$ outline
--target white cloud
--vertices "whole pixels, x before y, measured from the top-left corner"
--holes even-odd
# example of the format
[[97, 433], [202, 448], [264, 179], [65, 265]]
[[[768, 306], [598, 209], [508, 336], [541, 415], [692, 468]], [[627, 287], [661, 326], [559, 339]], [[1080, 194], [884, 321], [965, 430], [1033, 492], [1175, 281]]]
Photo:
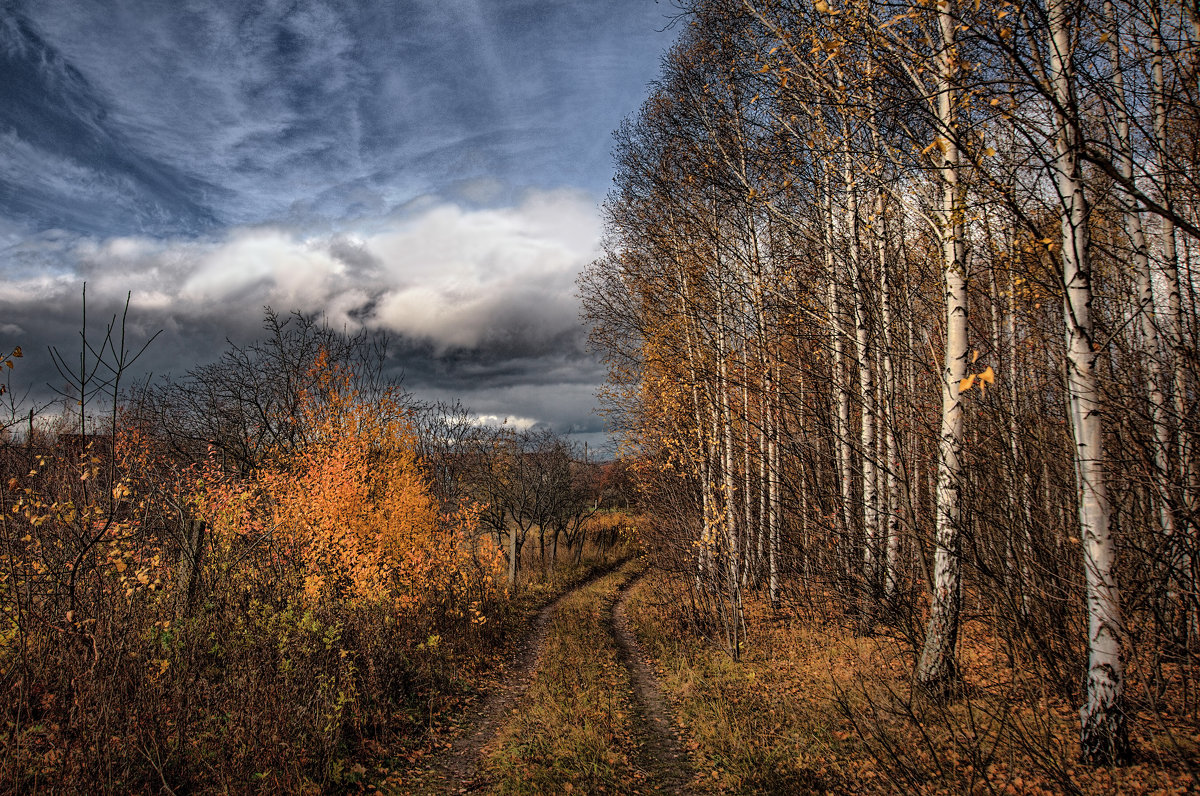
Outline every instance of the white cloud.
[[492, 414], [478, 415], [473, 418], [473, 422], [479, 426], [495, 427], [506, 426], [516, 430], [522, 431], [530, 429], [537, 425], [538, 421], [532, 418], [503, 416]]
[[20, 303], [20, 299], [73, 301], [81, 281], [88, 281], [89, 301], [119, 301], [130, 291], [132, 308], [175, 318], [245, 317], [256, 326], [264, 304], [283, 311], [323, 312], [333, 325], [355, 327], [361, 322], [432, 345], [436, 352], [523, 343], [549, 344], [557, 336], [578, 329], [578, 309], [574, 294], [574, 276], [596, 253], [601, 228], [594, 203], [580, 192], [531, 192], [518, 206], [473, 211], [446, 203], [428, 205], [403, 216], [377, 220], [346, 232], [321, 234], [278, 227], [241, 228], [215, 240], [159, 240], [126, 236], [107, 240], [73, 239], [51, 247], [41, 256], [62, 257], [75, 264], [71, 272], [10, 282], [3, 298]]
[[532, 194], [520, 207], [498, 210], [464, 211], [452, 206], [440, 206], [398, 229], [373, 238], [365, 246], [384, 264], [390, 284], [378, 304], [375, 323], [409, 336], [422, 337], [442, 347], [473, 347], [518, 326], [527, 334], [548, 335], [579, 324], [573, 292], [574, 276], [595, 254], [600, 228], [593, 205], [574, 193]]

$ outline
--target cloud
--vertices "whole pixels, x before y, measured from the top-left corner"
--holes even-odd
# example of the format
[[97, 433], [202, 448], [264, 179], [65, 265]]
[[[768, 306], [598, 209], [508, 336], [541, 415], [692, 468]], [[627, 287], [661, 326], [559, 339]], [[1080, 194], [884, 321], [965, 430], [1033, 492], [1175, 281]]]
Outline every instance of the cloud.
[[[530, 192], [515, 206], [479, 210], [435, 200], [416, 204], [409, 213], [372, 219], [353, 230], [315, 232], [281, 226], [241, 227], [216, 238], [163, 240], [133, 235], [105, 239], [57, 234], [31, 238], [8, 251], [10, 262], [23, 262], [23, 277], [12, 272], [0, 285], [0, 310], [9, 330], [23, 329], [30, 340], [46, 340], [69, 351], [77, 336], [80, 285], [86, 281], [90, 316], [111, 317], [128, 293], [133, 331], [146, 335], [163, 328], [148, 361], [157, 372], [179, 371], [216, 357], [225, 337], [244, 343], [260, 331], [263, 306], [321, 314], [335, 327], [380, 329], [395, 335], [394, 363], [411, 389], [441, 399], [460, 399], [488, 414], [520, 416], [559, 428], [590, 428], [591, 393], [602, 374], [596, 361], [585, 353], [574, 284], [577, 272], [596, 255], [600, 233], [597, 209], [588, 195], [576, 191]], [[537, 397], [549, 385], [552, 398]]]
[[263, 305], [324, 313], [333, 325], [362, 325], [397, 333], [412, 344], [428, 344], [436, 355], [485, 349], [516, 356], [544, 352], [546, 345], [578, 329], [578, 309], [573, 295], [575, 274], [595, 255], [600, 229], [593, 203], [579, 192], [531, 192], [520, 206], [495, 209], [467, 209], [444, 202], [428, 206], [409, 216], [377, 220], [367, 232], [306, 235], [298, 230], [275, 226], [236, 229], [216, 240], [163, 240], [125, 236], [104, 240], [82, 239], [71, 242], [65, 255], [76, 263], [75, 273], [30, 278], [8, 287], [14, 293], [49, 298], [80, 279], [88, 281], [94, 295], [113, 297], [132, 291], [131, 305], [138, 310], [167, 311], [176, 316], [247, 313], [255, 316]]
[[0, 84], [0, 134], [17, 157], [0, 171], [0, 212], [25, 218], [40, 230], [55, 226], [91, 234], [207, 234], [226, 226], [334, 221], [389, 212], [422, 192], [451, 197], [459, 189], [485, 202], [510, 200], [515, 190], [573, 185], [598, 195], [608, 183], [610, 130], [637, 106], [669, 36], [660, 32], [664, 10], [644, 0], [534, 4], [518, 0], [420, 0], [391, 4], [337, 0], [179, 3], [138, 0], [81, 4], [74, 0], [15, 0], [0, 23], [0, 63], [9, 79]]
[[411, 338], [431, 342], [440, 354], [453, 349], [510, 346], [513, 353], [536, 351], [568, 330], [578, 329], [578, 308], [572, 295], [575, 273], [594, 256], [600, 230], [593, 205], [580, 195], [564, 192], [533, 194], [517, 209], [467, 211], [445, 204], [425, 213], [413, 222], [364, 242], [364, 248], [378, 259], [390, 285], [377, 299], [371, 322]]
[[533, 2], [529, 0], [310, 0], [305, 1], [9, 0], [0, 26], [0, 144], [8, 154], [0, 163], [0, 342], [18, 338], [27, 353], [19, 371], [35, 383], [57, 380], [44, 349], [77, 350], [81, 283], [86, 280], [92, 332], [115, 314], [130, 291], [130, 337], [165, 330], [142, 363], [156, 373], [181, 372], [218, 356], [226, 338], [245, 343], [261, 333], [262, 306], [323, 313], [330, 324], [395, 332], [394, 363], [412, 389], [477, 405], [483, 412], [567, 428], [593, 428], [590, 393], [603, 374], [584, 349], [574, 296], [574, 273], [593, 256], [599, 231], [594, 205], [610, 183], [610, 130], [637, 108], [671, 34], [661, 31], [669, 7], [644, 0]]

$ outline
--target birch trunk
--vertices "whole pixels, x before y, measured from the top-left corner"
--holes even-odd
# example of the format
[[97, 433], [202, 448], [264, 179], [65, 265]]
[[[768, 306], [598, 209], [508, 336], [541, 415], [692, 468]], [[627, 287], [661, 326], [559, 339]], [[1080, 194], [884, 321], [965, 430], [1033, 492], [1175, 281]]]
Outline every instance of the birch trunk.
[[893, 325], [892, 287], [887, 258], [886, 199], [881, 190], [877, 199], [876, 222], [878, 226], [878, 242], [882, 351], [881, 383], [879, 407], [880, 420], [884, 430], [885, 510], [885, 545], [883, 586], [885, 599], [893, 600], [899, 589], [897, 569], [899, 556], [901, 495], [899, 449], [895, 429], [895, 410], [894, 399], [896, 388], [892, 355]]
[[[1175, 225], [1169, 215], [1161, 219], [1161, 252], [1163, 279], [1167, 288], [1167, 334], [1172, 356], [1174, 409], [1179, 430], [1176, 441], [1181, 486], [1191, 469], [1191, 449], [1186, 428], [1186, 352], [1184, 348], [1181, 291], [1175, 230]], [[1162, 203], [1169, 210], [1173, 209], [1174, 199], [1171, 188], [1168, 145], [1166, 94], [1162, 51], [1161, 10], [1156, 9], [1153, 20], [1151, 73], [1153, 102], [1153, 122], [1158, 163], [1162, 184]], [[1185, 545], [1179, 545], [1177, 539], [1169, 538], [1168, 545], [1170, 592], [1178, 590], [1175, 583], [1190, 567], [1186, 558]], [[1194, 510], [1195, 497], [1186, 485], [1182, 488], [1182, 502], [1189, 514]]]
[[[767, 395], [768, 416], [769, 420], [768, 431], [768, 518], [769, 540], [768, 554], [769, 578], [768, 583], [770, 600], [773, 607], [778, 607], [780, 602], [779, 585], [779, 524], [780, 520], [778, 420], [779, 416], [776, 405], [776, 387], [770, 370]], [[803, 370], [800, 370], [800, 382], [801, 404], [803, 406]], [[807, 503], [802, 494], [801, 504], [803, 516], [807, 516]], [[804, 490], [803, 477], [800, 484]]]
[[835, 266], [835, 250], [833, 229], [833, 205], [831, 183], [826, 172], [825, 178], [826, 218], [824, 247], [828, 280], [828, 295], [832, 357], [832, 382], [836, 412], [834, 420], [834, 431], [841, 499], [840, 511], [841, 539], [847, 546], [855, 528], [852, 514], [853, 456], [849, 437], [850, 429], [850, 398], [845, 371], [845, 352], [843, 315], [840, 304], [838, 277]]
[[[1162, 349], [1158, 328], [1148, 243], [1136, 201], [1131, 196], [1123, 196], [1122, 207], [1126, 231], [1131, 243], [1135, 282], [1135, 309], [1140, 321], [1140, 328], [1147, 354], [1147, 397], [1152, 428], [1156, 491], [1154, 498], [1165, 543], [1169, 551], [1173, 546], [1176, 532], [1172, 490], [1170, 484], [1170, 454], [1172, 439], [1161, 363]], [[1115, 107], [1118, 169], [1129, 182], [1134, 180], [1133, 151], [1123, 75], [1121, 67], [1120, 30], [1112, 0], [1106, 0], [1105, 9], [1110, 35], [1108, 43], [1116, 100]], [[1156, 93], [1156, 133], [1160, 133], [1159, 116], [1160, 104]], [[1161, 80], [1161, 58], [1155, 73]], [[1173, 247], [1163, 249], [1174, 259]]]
[[729, 378], [727, 357], [730, 347], [728, 342], [727, 321], [725, 310], [727, 298], [723, 283], [719, 283], [718, 294], [718, 395], [720, 410], [722, 461], [722, 513], [725, 549], [726, 594], [722, 597], [727, 600], [729, 610], [726, 620], [726, 628], [730, 651], [736, 661], [740, 656], [741, 593], [739, 573], [740, 551], [736, 505], [737, 488], [734, 469], [734, 435], [731, 406], [731, 388]]
[[960, 495], [962, 475], [961, 452], [964, 422], [959, 386], [967, 372], [967, 285], [962, 211], [959, 193], [959, 152], [954, 138], [956, 94], [953, 82], [956, 74], [955, 11], [953, 2], [943, 2], [937, 7], [943, 49], [938, 60], [938, 117], [945, 134], [940, 171], [942, 186], [941, 226], [946, 318], [946, 336], [942, 383], [942, 408], [936, 493], [933, 589], [925, 641], [917, 671], [917, 681], [934, 698], [944, 698], [958, 679], [955, 652], [960, 619], [961, 585], [961, 518]]
[[1054, 92], [1056, 124], [1054, 178], [1062, 213], [1062, 257], [1067, 348], [1067, 381], [1070, 416], [1075, 445], [1076, 484], [1085, 573], [1089, 655], [1085, 703], [1081, 708], [1081, 756], [1094, 763], [1111, 763], [1128, 756], [1123, 699], [1124, 676], [1121, 643], [1123, 631], [1118, 589], [1113, 576], [1115, 552], [1110, 529], [1110, 511], [1102, 446], [1102, 401], [1095, 367], [1099, 352], [1093, 343], [1091, 313], [1092, 294], [1089, 252], [1088, 206], [1077, 153], [1082, 139], [1075, 118], [1074, 76], [1067, 0], [1053, 0], [1048, 4], [1050, 81]]
[[848, 249], [852, 275], [859, 383], [859, 398], [861, 409], [860, 440], [861, 476], [861, 512], [863, 520], [863, 562], [862, 627], [868, 631], [872, 623], [879, 594], [878, 583], [878, 485], [876, 467], [876, 436], [874, 391], [870, 331], [867, 298], [868, 291], [858, 244], [858, 215], [857, 188], [854, 183], [851, 161], [847, 153], [845, 179], [847, 198]]
[[756, 548], [761, 550], [761, 543], [755, 543], [756, 536], [760, 539], [761, 525], [754, 522], [754, 483], [752, 447], [752, 430], [750, 420], [749, 353], [746, 346], [742, 348], [742, 387], [743, 433], [742, 437], [743, 455], [742, 503], [743, 513], [743, 525], [746, 560], [741, 573], [741, 581], [743, 588], [752, 587], [758, 579], [759, 565], [759, 557], [754, 556]]
[[696, 586], [698, 592], [711, 591], [714, 579], [711, 532], [713, 520], [711, 460], [710, 445], [706, 431], [707, 424], [699, 387], [699, 378], [697, 370], [697, 353], [689, 312], [691, 298], [688, 277], [679, 264], [680, 296], [680, 313], [683, 322], [686, 358], [691, 389], [693, 414], [696, 431], [696, 452], [701, 488], [701, 523], [696, 562]]
[[1009, 453], [1013, 472], [1012, 483], [1016, 492], [1022, 525], [1022, 567], [1020, 606], [1023, 616], [1030, 611], [1030, 594], [1034, 589], [1033, 574], [1029, 564], [1033, 554], [1032, 534], [1033, 522], [1032, 510], [1033, 496], [1033, 485], [1028, 466], [1021, 467], [1020, 430], [1019, 426], [1020, 398], [1018, 390], [1018, 351], [1016, 321], [1016, 292], [1015, 271], [1009, 267], [1009, 292], [1010, 300], [1005, 325], [1007, 352], [1005, 370], [1008, 398], [1008, 431]]

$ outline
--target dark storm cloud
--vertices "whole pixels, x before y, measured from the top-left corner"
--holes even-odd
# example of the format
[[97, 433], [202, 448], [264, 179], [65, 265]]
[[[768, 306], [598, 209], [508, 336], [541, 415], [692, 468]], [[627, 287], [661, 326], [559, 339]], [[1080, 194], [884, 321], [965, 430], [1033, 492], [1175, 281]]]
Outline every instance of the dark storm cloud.
[[[467, 210], [450, 203], [421, 203], [409, 213], [371, 220], [364, 231], [312, 234], [285, 227], [238, 228], [219, 238], [162, 240], [141, 236], [104, 240], [61, 234], [37, 236], [12, 249], [10, 262], [57, 262], [59, 270], [9, 269], [0, 288], [0, 316], [7, 325], [5, 337], [21, 344], [33, 355], [21, 364], [25, 381], [59, 383], [36, 341], [77, 352], [82, 282], [87, 282], [90, 336], [102, 333], [102, 321], [119, 311], [126, 293], [130, 292], [130, 339], [141, 340], [163, 330], [137, 371], [177, 374], [218, 356], [227, 339], [244, 344], [260, 334], [264, 306], [321, 315], [335, 328], [381, 330], [393, 336], [391, 367], [419, 397], [461, 400], [484, 414], [511, 414], [563, 430], [590, 428], [590, 396], [603, 374], [587, 352], [573, 292], [575, 273], [595, 255], [599, 229], [591, 198], [576, 192], [531, 192], [515, 207]], [[553, 412], [532, 397], [542, 390], [555, 397]], [[511, 399], [525, 403], [504, 408], [500, 403]]]
[[[0, 342], [17, 339], [31, 352], [76, 342], [80, 283], [86, 280], [94, 317], [114, 312], [127, 291], [132, 291], [130, 319], [144, 331], [165, 330], [145, 359], [154, 372], [179, 372], [218, 355], [226, 337], [243, 343], [259, 332], [263, 305], [323, 314], [332, 324], [385, 329], [397, 336], [396, 361], [413, 389], [463, 399], [483, 412], [593, 432], [590, 396], [602, 373], [584, 351], [573, 282], [576, 272], [597, 252], [597, 203], [609, 181], [609, 131], [637, 105], [665, 44], [663, 9], [646, 0], [555, 2], [412, 0], [407, 2], [148, 0], [31, 0], [0, 4], [0, 289]], [[49, 377], [45, 362], [25, 361], [25, 372]]]

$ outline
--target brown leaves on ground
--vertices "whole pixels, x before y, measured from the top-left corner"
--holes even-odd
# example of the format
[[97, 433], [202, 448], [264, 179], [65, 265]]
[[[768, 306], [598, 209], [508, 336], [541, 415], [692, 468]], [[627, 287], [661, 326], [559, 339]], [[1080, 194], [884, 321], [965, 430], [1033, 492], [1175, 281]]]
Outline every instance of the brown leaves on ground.
[[1096, 769], [1078, 763], [1078, 722], [1074, 707], [1011, 663], [983, 625], [975, 621], [965, 629], [959, 657], [971, 678], [957, 699], [947, 705], [932, 704], [912, 692], [912, 654], [901, 641], [883, 636], [857, 637], [837, 623], [821, 623], [771, 611], [760, 602], [748, 606], [750, 633], [740, 663], [708, 640], [679, 631], [692, 626], [679, 583], [642, 583], [629, 600], [628, 618], [656, 665], [665, 694], [673, 703], [697, 767], [706, 772], [702, 784], [719, 793], [976, 794], [1046, 794], [1073, 793], [1158, 794], [1165, 796], [1195, 792], [1198, 781], [1193, 762], [1200, 757], [1200, 734], [1189, 717], [1177, 715], [1173, 725], [1135, 740], [1143, 754], [1132, 766]]

